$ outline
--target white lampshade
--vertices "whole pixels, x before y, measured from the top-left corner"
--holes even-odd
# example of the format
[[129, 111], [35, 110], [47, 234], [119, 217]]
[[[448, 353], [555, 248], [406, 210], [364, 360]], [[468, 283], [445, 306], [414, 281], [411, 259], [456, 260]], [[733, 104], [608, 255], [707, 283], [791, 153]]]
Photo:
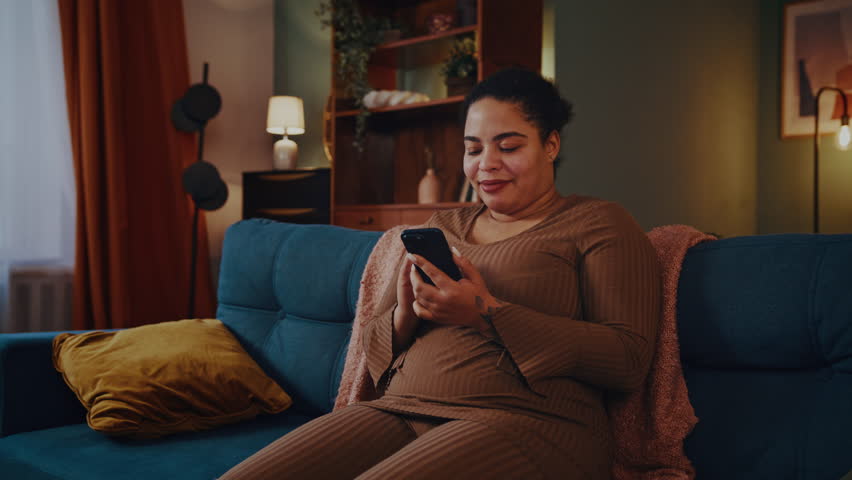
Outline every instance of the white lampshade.
[[305, 133], [304, 123], [303, 102], [301, 98], [290, 96], [272, 96], [269, 100], [268, 109], [267, 126], [266, 130], [268, 133], [282, 135], [296, 135]]

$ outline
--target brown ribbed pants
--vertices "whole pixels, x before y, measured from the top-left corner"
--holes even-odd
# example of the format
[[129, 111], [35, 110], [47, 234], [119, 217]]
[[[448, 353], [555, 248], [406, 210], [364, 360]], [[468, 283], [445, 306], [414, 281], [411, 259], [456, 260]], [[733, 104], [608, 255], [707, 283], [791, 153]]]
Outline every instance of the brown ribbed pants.
[[424, 420], [358, 405], [353, 405], [318, 418], [298, 428], [269, 445], [233, 468], [219, 479], [354, 479], [463, 479], [480, 478], [543, 479], [543, 475], [529, 459], [509, 440], [486, 425], [464, 420]]

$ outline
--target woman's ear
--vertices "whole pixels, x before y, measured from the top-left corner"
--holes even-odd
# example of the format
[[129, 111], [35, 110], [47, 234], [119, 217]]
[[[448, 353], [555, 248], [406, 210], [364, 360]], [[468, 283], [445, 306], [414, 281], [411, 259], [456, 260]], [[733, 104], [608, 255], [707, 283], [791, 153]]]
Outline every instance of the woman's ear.
[[553, 163], [558, 155], [560, 150], [561, 140], [560, 135], [558, 131], [554, 130], [548, 136], [545, 141], [544, 145], [544, 151], [548, 162]]

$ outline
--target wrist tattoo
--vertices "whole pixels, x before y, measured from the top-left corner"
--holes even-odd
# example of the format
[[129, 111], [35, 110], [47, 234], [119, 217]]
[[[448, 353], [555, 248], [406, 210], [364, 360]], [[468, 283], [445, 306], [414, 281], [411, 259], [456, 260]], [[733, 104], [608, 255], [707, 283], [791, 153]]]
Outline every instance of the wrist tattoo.
[[480, 317], [491, 325], [493, 318], [497, 311], [497, 307], [491, 306], [486, 307], [483, 299], [479, 296], [475, 296], [475, 301], [477, 306], [479, 310]]

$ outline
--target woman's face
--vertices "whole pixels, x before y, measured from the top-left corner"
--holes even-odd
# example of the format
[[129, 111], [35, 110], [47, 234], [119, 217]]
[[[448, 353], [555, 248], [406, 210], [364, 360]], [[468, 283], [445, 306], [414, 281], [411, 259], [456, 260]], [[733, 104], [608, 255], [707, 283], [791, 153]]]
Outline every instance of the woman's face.
[[554, 131], [543, 144], [536, 126], [528, 122], [520, 108], [516, 104], [485, 97], [470, 105], [465, 123], [464, 136], [465, 149], [464, 164], [465, 175], [489, 209], [507, 215], [520, 212], [554, 189], [553, 172], [553, 162], [559, 150], [559, 135]]

